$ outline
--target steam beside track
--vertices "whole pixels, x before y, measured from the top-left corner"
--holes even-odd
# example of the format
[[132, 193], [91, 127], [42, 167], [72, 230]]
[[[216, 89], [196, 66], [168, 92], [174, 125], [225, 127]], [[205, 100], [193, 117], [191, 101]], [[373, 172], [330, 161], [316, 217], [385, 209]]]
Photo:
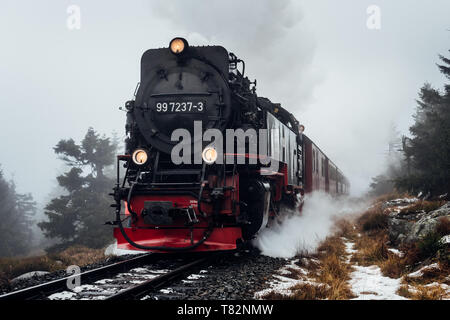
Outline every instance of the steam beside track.
[[252, 243], [261, 250], [262, 254], [272, 257], [291, 258], [302, 252], [311, 252], [315, 251], [322, 240], [332, 233], [334, 225], [339, 219], [362, 211], [369, 205], [364, 201], [355, 201], [347, 197], [336, 198], [323, 192], [314, 192], [305, 196], [305, 201], [303, 207], [302, 214], [295, 213], [284, 215], [280, 222], [273, 221], [271, 227], [263, 230]]

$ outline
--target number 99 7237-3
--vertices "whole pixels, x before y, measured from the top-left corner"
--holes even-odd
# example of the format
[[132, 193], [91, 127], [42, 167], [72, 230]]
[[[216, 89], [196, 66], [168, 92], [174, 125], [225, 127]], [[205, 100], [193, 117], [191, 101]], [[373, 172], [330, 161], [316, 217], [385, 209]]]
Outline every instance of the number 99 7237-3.
[[184, 113], [182, 112], [189, 113], [204, 112], [204, 108], [205, 106], [203, 102], [196, 102], [188, 101], [186, 102], [157, 102], [155, 108], [156, 112], [163, 113]]

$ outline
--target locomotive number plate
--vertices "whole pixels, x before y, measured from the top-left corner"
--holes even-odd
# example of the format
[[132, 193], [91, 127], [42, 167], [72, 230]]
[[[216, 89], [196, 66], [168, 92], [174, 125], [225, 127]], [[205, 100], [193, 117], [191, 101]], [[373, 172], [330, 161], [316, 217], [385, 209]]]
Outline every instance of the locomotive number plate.
[[205, 110], [205, 103], [201, 101], [190, 101], [176, 102], [169, 101], [165, 102], [157, 102], [154, 110], [159, 113], [203, 113]]

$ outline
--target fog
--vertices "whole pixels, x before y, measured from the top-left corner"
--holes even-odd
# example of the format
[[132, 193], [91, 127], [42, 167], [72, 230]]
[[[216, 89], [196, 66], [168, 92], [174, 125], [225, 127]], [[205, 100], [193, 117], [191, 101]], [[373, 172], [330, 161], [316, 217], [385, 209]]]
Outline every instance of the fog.
[[[131, 98], [139, 78], [140, 55], [147, 49], [166, 46], [174, 36], [184, 36], [194, 45], [221, 44], [246, 62], [246, 75], [258, 80], [257, 93], [283, 105], [295, 114], [306, 127], [306, 132], [350, 179], [353, 194], [358, 195], [366, 191], [371, 177], [379, 173], [384, 165], [390, 126], [394, 123], [401, 133], [406, 133], [411, 122], [418, 90], [426, 80], [438, 87], [443, 80], [436, 67], [437, 55], [447, 53], [450, 34], [448, 18], [449, 1], [325, 1], [138, 1], [4, 1], [0, 5], [0, 133], [0, 163], [6, 177], [14, 178], [19, 192], [32, 192], [38, 202], [44, 203], [54, 188], [61, 164], [52, 149], [61, 138], [73, 138], [79, 142], [90, 125], [101, 133], [111, 134], [114, 130], [122, 137], [125, 117], [118, 107]], [[381, 11], [380, 30], [367, 29], [367, 6], [377, 4]], [[67, 23], [69, 5], [79, 5], [81, 21], [80, 29], [68, 30]]]

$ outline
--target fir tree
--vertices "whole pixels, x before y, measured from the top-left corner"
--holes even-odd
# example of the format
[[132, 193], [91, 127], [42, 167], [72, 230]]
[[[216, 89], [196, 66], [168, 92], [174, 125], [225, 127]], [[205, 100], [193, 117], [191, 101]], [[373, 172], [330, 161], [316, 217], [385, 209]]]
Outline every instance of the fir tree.
[[[404, 148], [406, 158], [411, 166], [410, 174], [405, 177], [397, 179], [397, 185], [402, 189], [416, 192], [419, 191], [429, 192], [433, 196], [437, 196], [445, 193], [449, 193], [450, 189], [450, 84], [445, 84], [443, 92], [434, 88], [429, 84], [425, 84], [420, 90], [416, 114], [414, 117], [415, 121], [414, 125], [410, 127], [412, 137]], [[444, 74], [447, 79], [450, 79], [450, 59], [440, 56], [443, 65], [438, 64], [439, 70]]]
[[32, 233], [31, 226], [32, 220], [36, 212], [36, 204], [31, 194], [17, 194], [14, 183], [6, 181], [1, 170], [0, 171], [0, 252], [0, 256], [12, 256], [26, 254], [32, 246]]
[[103, 226], [104, 222], [111, 219], [111, 213], [110, 208], [111, 200], [108, 194], [114, 183], [113, 179], [105, 174], [105, 170], [113, 165], [117, 147], [117, 140], [98, 135], [93, 128], [89, 128], [87, 133], [79, 145], [73, 139], [61, 140], [54, 149], [68, 167], [68, 171], [57, 177], [58, 184], [66, 190], [67, 194], [52, 199], [44, 209], [49, 221], [39, 223], [39, 227], [43, 230], [46, 237], [59, 239], [62, 243], [55, 248], [63, 248], [73, 244], [78, 244], [98, 248], [108, 243], [112, 238], [111, 229]]

